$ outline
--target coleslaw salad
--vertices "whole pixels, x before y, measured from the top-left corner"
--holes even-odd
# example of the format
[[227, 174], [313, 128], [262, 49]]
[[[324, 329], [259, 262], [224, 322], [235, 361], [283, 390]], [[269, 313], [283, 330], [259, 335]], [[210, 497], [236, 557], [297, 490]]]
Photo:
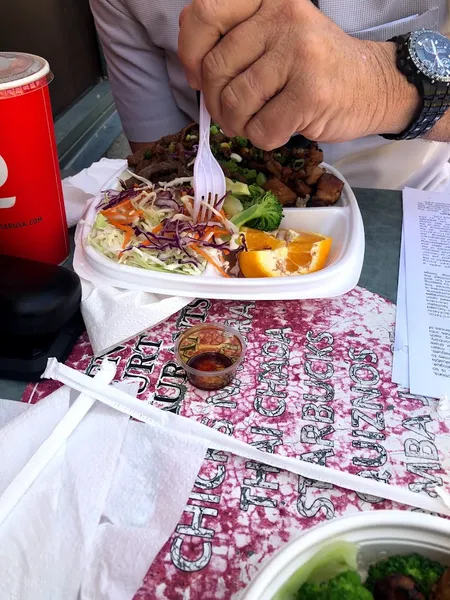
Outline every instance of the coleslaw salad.
[[225, 198], [221, 198], [215, 205], [212, 218], [205, 222], [195, 223], [193, 217], [193, 194], [191, 178], [180, 178], [166, 184], [153, 184], [149, 181], [139, 177], [139, 183], [130, 188], [120, 179], [121, 191], [110, 190], [103, 192], [103, 197], [97, 208], [98, 212], [88, 238], [88, 243], [99, 253], [116, 262], [129, 266], [184, 275], [201, 275], [210, 263], [223, 277], [230, 277], [226, 271], [228, 264], [224, 259], [226, 255], [244, 248], [243, 241], [238, 229], [225, 215], [222, 208]]

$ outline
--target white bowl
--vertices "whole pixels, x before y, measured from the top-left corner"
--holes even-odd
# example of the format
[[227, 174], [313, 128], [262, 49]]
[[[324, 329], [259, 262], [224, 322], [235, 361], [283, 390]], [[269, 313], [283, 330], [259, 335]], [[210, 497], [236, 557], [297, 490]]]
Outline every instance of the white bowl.
[[267, 562], [245, 591], [242, 600], [271, 600], [275, 594], [300, 566], [332, 542], [342, 540], [356, 543], [360, 548], [358, 559], [361, 575], [365, 577], [367, 566], [387, 556], [416, 552], [450, 566], [450, 521], [445, 519], [417, 512], [399, 511], [375, 511], [359, 513], [353, 516], [340, 518], [317, 526], [290, 543]]

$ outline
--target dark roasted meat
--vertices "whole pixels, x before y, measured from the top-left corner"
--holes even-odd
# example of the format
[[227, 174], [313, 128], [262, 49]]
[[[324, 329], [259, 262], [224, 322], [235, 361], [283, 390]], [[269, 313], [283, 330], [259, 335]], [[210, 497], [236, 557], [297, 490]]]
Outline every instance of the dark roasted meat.
[[318, 181], [317, 188], [315, 193], [312, 198], [311, 205], [314, 206], [326, 206], [333, 205], [338, 201], [341, 196], [344, 185], [344, 183], [332, 174], [324, 173]]
[[324, 169], [316, 165], [311, 165], [306, 166], [306, 183], [311, 186], [316, 184], [325, 172]]
[[393, 574], [378, 581], [375, 585], [373, 595], [375, 600], [426, 600], [424, 595], [419, 591], [414, 580], [412, 578], [399, 574]]
[[448, 568], [443, 574], [434, 588], [430, 596], [430, 600], [450, 600], [450, 568]]
[[[295, 148], [283, 147], [267, 152], [254, 147], [245, 137], [228, 138], [214, 125], [211, 132], [211, 147], [227, 178], [244, 183], [260, 185], [272, 190], [284, 206], [295, 206], [298, 198], [305, 199], [308, 206], [325, 206], [333, 204], [339, 200], [344, 184], [332, 175], [326, 174], [324, 169], [320, 166], [323, 161], [323, 153], [313, 141], [307, 148]], [[135, 173], [153, 182], [168, 181], [177, 177], [189, 177], [193, 175], [193, 164], [198, 146], [198, 125], [191, 124], [178, 133], [166, 136], [157, 141], [150, 143], [146, 151], [139, 151], [128, 157], [128, 163]]]
[[297, 193], [290, 188], [277, 178], [270, 178], [265, 184], [264, 189], [272, 191], [282, 205], [287, 206], [292, 206], [296, 201], [297, 197]]
[[304, 181], [300, 180], [296, 180], [294, 184], [294, 188], [299, 198], [306, 198], [306, 197], [311, 195], [312, 189], [311, 187], [307, 185]]

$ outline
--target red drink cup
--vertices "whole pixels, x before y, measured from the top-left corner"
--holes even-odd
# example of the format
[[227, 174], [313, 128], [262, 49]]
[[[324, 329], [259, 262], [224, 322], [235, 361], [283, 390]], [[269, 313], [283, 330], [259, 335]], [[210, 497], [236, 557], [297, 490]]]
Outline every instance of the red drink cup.
[[57, 153], [48, 85], [52, 78], [48, 62], [34, 55], [19, 53], [0, 52], [0, 253], [59, 265], [67, 259], [69, 252], [68, 232]]

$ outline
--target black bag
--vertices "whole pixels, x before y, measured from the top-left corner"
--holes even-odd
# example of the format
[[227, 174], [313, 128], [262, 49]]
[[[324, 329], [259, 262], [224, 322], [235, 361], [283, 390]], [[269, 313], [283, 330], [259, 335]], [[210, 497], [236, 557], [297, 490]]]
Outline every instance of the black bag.
[[0, 377], [29, 381], [37, 381], [45, 368], [48, 357], [54, 357], [64, 362], [84, 328], [80, 312], [81, 292], [81, 284], [77, 275], [69, 269], [8, 256], [0, 256]]

